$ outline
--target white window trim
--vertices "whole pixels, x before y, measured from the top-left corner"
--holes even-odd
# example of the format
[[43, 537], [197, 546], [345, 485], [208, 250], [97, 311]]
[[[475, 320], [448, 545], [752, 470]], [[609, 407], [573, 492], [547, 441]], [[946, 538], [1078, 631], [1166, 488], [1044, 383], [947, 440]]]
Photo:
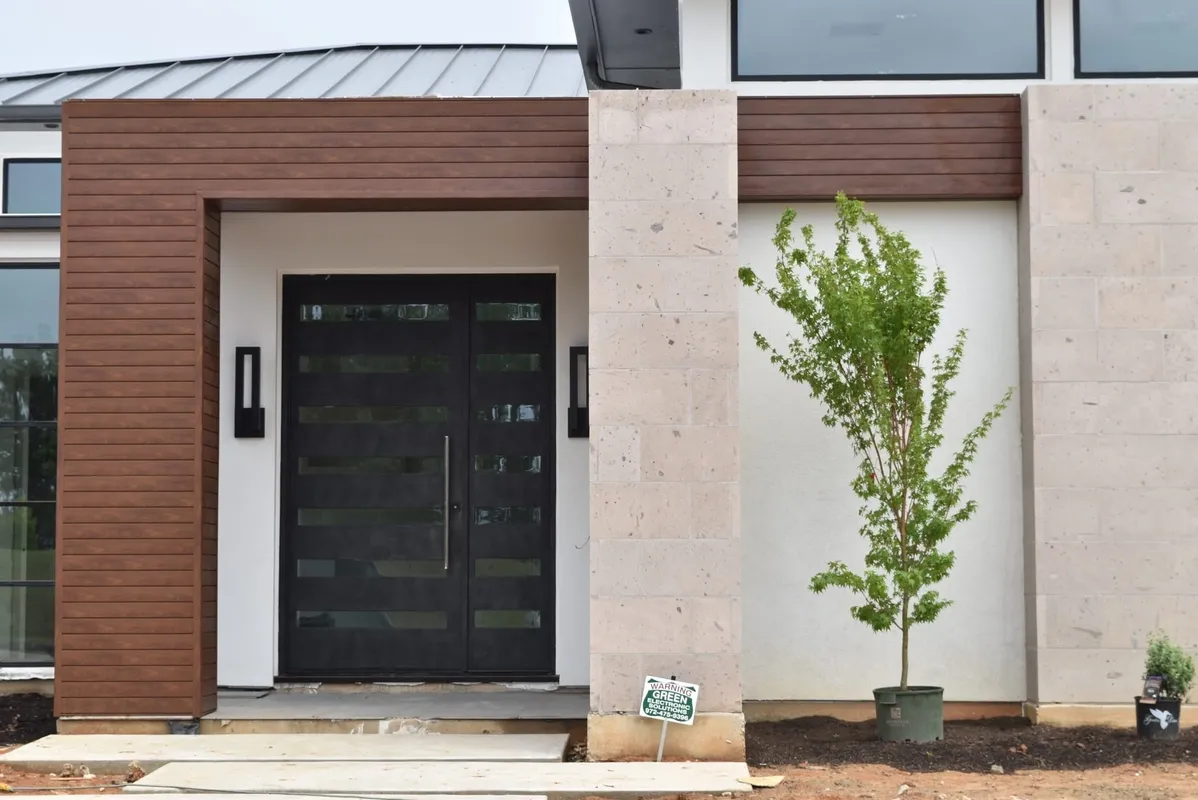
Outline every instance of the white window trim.
[[54, 680], [54, 667], [4, 667], [0, 669], [0, 681], [50, 680]]

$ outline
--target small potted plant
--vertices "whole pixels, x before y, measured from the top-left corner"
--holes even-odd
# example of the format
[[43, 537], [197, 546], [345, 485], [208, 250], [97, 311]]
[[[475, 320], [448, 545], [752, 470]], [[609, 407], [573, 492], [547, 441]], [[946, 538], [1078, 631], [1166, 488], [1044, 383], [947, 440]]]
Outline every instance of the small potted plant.
[[1140, 738], [1158, 740], [1175, 740], [1179, 737], [1181, 708], [1193, 683], [1195, 668], [1194, 659], [1179, 646], [1172, 643], [1164, 633], [1156, 632], [1150, 636], [1145, 666], [1145, 694], [1136, 697], [1136, 716], [1137, 732]]
[[783, 375], [803, 385], [824, 407], [823, 423], [844, 430], [859, 463], [851, 487], [862, 502], [862, 535], [869, 547], [861, 570], [834, 561], [810, 580], [813, 592], [842, 587], [856, 596], [850, 614], [876, 631], [901, 635], [899, 684], [874, 690], [878, 736], [884, 741], [933, 741], [943, 738], [943, 688], [909, 684], [909, 645], [912, 626], [933, 622], [951, 602], [935, 589], [954, 565], [954, 553], [943, 546], [950, 533], [976, 513], [976, 501], [965, 499], [965, 481], [980, 444], [1011, 399], [1012, 390], [980, 415], [980, 421], [953, 446], [945, 440], [945, 419], [964, 355], [966, 332], [960, 329], [942, 354], [933, 350], [947, 293], [945, 273], [938, 268], [927, 276], [921, 255], [900, 232], [888, 230], [861, 202], [837, 195], [837, 245], [828, 253], [816, 247], [812, 226], [803, 227], [801, 238], [791, 234], [796, 212], [787, 209], [775, 235], [777, 286], [766, 285], [748, 266], [740, 270], [741, 281], [794, 319], [797, 331], [776, 347], [758, 333], [754, 339]]

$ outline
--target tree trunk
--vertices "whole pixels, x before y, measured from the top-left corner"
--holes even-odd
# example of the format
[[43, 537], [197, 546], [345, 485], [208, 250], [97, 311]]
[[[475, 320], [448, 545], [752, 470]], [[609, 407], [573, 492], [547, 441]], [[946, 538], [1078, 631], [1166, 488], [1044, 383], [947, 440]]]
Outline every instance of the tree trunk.
[[902, 633], [901, 656], [901, 673], [900, 690], [904, 691], [908, 689], [908, 660], [909, 626], [908, 616], [909, 598], [903, 598], [902, 617]]

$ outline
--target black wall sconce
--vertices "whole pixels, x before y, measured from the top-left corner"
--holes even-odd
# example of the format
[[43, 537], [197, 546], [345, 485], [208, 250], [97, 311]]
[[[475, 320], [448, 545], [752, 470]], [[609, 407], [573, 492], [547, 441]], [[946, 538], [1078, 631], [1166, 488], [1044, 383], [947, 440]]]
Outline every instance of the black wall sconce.
[[[265, 412], [261, 404], [260, 392], [261, 380], [261, 347], [236, 347], [235, 352], [235, 389], [234, 434], [235, 438], [265, 438]], [[247, 371], [249, 383], [247, 399]]]
[[573, 438], [587, 438], [589, 434], [588, 381], [588, 347], [583, 346], [569, 348], [570, 370], [570, 402], [568, 418], [568, 437]]

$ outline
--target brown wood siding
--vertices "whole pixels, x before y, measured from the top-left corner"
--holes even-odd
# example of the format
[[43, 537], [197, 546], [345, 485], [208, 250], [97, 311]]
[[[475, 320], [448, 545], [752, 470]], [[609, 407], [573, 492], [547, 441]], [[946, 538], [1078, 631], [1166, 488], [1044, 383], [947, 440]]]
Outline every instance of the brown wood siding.
[[739, 193], [741, 201], [779, 201], [830, 200], [839, 190], [862, 199], [926, 200], [963, 199], [1016, 199], [1022, 192], [1022, 134], [1019, 96], [809, 98], [742, 98], [739, 102]]
[[160, 715], [192, 717], [210, 712], [216, 703], [216, 538], [219, 389], [220, 208], [389, 209], [586, 208], [588, 110], [585, 100], [435, 100], [70, 102], [64, 105], [64, 173], [61, 329], [58, 614], [55, 706], [57, 715]]

